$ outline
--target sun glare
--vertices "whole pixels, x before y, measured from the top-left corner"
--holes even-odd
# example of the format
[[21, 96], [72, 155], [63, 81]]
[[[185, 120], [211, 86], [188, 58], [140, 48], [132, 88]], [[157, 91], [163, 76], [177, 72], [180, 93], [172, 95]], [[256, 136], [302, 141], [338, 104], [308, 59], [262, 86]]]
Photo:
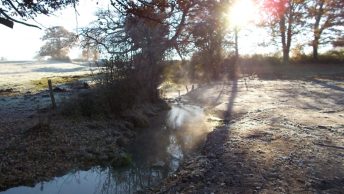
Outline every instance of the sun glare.
[[258, 7], [253, 1], [254, 0], [236, 0], [236, 2], [229, 8], [228, 13], [228, 25], [232, 28], [242, 28], [247, 26], [258, 21], [259, 20]]

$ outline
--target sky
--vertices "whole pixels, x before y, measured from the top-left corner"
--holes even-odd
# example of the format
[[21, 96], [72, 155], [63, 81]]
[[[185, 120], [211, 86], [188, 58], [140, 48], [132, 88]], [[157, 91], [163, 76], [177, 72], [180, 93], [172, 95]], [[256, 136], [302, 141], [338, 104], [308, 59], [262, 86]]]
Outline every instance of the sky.
[[[85, 26], [96, 19], [95, 14], [96, 10], [101, 7], [105, 7], [108, 5], [102, 4], [97, 4], [97, 0], [82, 0], [77, 7], [78, 14], [76, 19], [76, 14], [73, 7], [69, 7], [63, 10], [54, 13], [54, 15], [47, 17], [49, 16], [39, 15], [35, 20], [37, 21], [28, 21], [28, 23], [34, 24], [42, 27], [42, 30], [35, 28], [29, 27], [19, 24], [15, 24], [13, 29], [0, 25], [0, 58], [4, 57], [8, 60], [31, 60], [38, 52], [40, 48], [44, 43], [40, 40], [44, 33], [44, 29], [54, 26], [64, 26], [68, 31], [76, 32], [76, 28]], [[75, 50], [71, 53], [72, 57], [77, 57], [78, 53], [78, 50]]]
[[[63, 26], [68, 30], [77, 33], [77, 28], [85, 26], [97, 19], [95, 16], [96, 11], [100, 8], [106, 8], [110, 1], [88, 0], [82, 0], [77, 7], [77, 14], [72, 6], [57, 12], [50, 16], [39, 15], [34, 21], [29, 21], [29, 23], [35, 24], [41, 26], [42, 30], [35, 28], [29, 27], [19, 24], [15, 24], [13, 30], [0, 24], [0, 59], [3, 57], [9, 60], [32, 60], [37, 54], [43, 43], [41, 39], [44, 33], [44, 29], [54, 26]], [[276, 52], [276, 47], [271, 45], [266, 47], [257, 46], [270, 35], [264, 30], [257, 28], [250, 20], [258, 18], [258, 14], [252, 10], [257, 10], [252, 3], [250, 10], [250, 0], [240, 0], [236, 6], [235, 11], [229, 9], [229, 21], [238, 25], [240, 25], [239, 40], [239, 53], [244, 55], [253, 53], [266, 54]], [[77, 58], [81, 53], [80, 49], [73, 49], [70, 54], [70, 58]]]
[[[89, 0], [82, 0], [77, 7], [77, 16], [73, 7], [69, 7], [63, 10], [57, 12], [50, 16], [39, 15], [34, 21], [27, 21], [30, 23], [38, 25], [42, 27], [42, 30], [35, 28], [29, 27], [19, 24], [15, 24], [13, 30], [0, 24], [0, 58], [4, 57], [8, 60], [32, 60], [37, 54], [43, 43], [41, 39], [44, 33], [44, 29], [54, 26], [63, 26], [68, 30], [77, 33], [76, 29], [85, 26], [96, 19], [95, 15], [96, 9], [107, 7], [109, 1]], [[261, 35], [262, 31], [252, 30], [248, 30], [253, 28], [247, 25], [239, 34], [239, 49], [242, 54], [253, 53], [260, 51], [264, 53], [269, 52], [269, 49], [262, 50], [262, 48], [256, 47], [260, 40], [256, 37]], [[70, 58], [75, 58], [81, 55], [80, 49], [73, 49], [70, 54]]]

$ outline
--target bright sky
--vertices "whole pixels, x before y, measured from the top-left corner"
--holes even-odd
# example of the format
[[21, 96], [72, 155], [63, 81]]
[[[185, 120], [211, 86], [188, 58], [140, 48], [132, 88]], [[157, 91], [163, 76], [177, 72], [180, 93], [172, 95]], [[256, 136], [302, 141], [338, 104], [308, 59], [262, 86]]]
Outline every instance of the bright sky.
[[252, 54], [256, 53], [263, 54], [272, 53], [276, 51], [276, 47], [272, 46], [265, 47], [259, 46], [265, 39], [261, 37], [269, 37], [267, 30], [256, 27], [256, 24], [260, 22], [260, 10], [257, 4], [252, 0], [236, 0], [231, 7], [228, 8], [228, 12], [226, 15], [228, 28], [233, 30], [235, 28], [239, 30], [238, 35], [238, 40], [239, 54], [243, 55], [248, 54]]
[[[42, 30], [35, 28], [29, 27], [19, 24], [15, 24], [13, 30], [0, 24], [0, 58], [4, 57], [9, 60], [30, 60], [36, 55], [43, 43], [40, 39], [44, 33], [44, 29], [49, 27], [56, 26], [64, 26], [67, 30], [75, 32], [77, 27], [87, 26], [86, 25], [97, 18], [94, 15], [96, 11], [99, 7], [104, 7], [108, 6], [104, 4], [97, 4], [97, 0], [81, 0], [78, 6], [77, 10], [79, 14], [76, 21], [76, 14], [73, 7], [69, 7], [53, 14], [55, 15], [49, 17], [40, 15], [36, 19], [38, 24], [34, 21], [29, 21], [29, 23], [35, 24], [39, 26], [43, 25]], [[72, 57], [78, 56], [78, 53], [74, 51], [71, 53]]]
[[[9, 60], [31, 60], [38, 52], [43, 43], [40, 39], [44, 33], [44, 29], [53, 26], [63, 26], [70, 31], [76, 32], [76, 28], [85, 26], [96, 19], [94, 15], [97, 9], [107, 7], [110, 1], [88, 0], [81, 0], [77, 8], [78, 14], [76, 21], [76, 15], [75, 10], [71, 7], [60, 11], [49, 17], [45, 16], [38, 16], [36, 20], [39, 26], [43, 26], [42, 30], [26, 26], [19, 24], [15, 24], [14, 29], [11, 29], [0, 24], [0, 58], [4, 57]], [[229, 20], [231, 24], [239, 25], [240, 29], [239, 36], [239, 50], [240, 54], [265, 53], [270, 53], [276, 51], [276, 47], [261, 47], [257, 45], [268, 36], [267, 32], [256, 27], [253, 23], [258, 17], [255, 10], [257, 10], [251, 0], [238, 0], [233, 9], [229, 9]], [[73, 58], [80, 56], [80, 50], [74, 49], [70, 55]], [[29, 23], [37, 24], [34, 20]], [[98, 4], [97, 2], [102, 2]]]

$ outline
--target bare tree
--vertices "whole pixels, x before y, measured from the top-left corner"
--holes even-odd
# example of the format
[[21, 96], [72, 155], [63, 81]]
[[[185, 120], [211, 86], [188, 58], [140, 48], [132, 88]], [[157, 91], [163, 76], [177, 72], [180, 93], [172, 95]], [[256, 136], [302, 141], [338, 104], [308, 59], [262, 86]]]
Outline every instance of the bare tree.
[[93, 22], [90, 26], [81, 30], [82, 46], [98, 47], [103, 53], [105, 52], [111, 58], [119, 57], [127, 62], [127, 66], [131, 66], [133, 73], [138, 85], [145, 89], [147, 93], [155, 95], [157, 87], [161, 80], [162, 62], [169, 50], [174, 49], [180, 53], [182, 43], [184, 39], [186, 22], [188, 17], [190, 17], [190, 11], [194, 5], [193, 1], [148, 1], [144, 0], [136, 1], [123, 1], [117, 0], [112, 2], [112, 7], [106, 10], [102, 10], [97, 13], [98, 20]]
[[290, 58], [289, 55], [292, 43], [294, 36], [300, 33], [306, 22], [305, 19], [305, 14], [306, 4], [305, 0], [278, 0], [274, 1], [266, 0], [264, 3], [264, 7], [266, 15], [265, 16], [266, 20], [265, 20], [263, 25], [270, 28], [272, 33], [272, 37], [279, 37], [282, 48], [283, 58], [283, 63], [287, 64]]
[[334, 33], [340, 31], [337, 27], [344, 26], [344, 0], [310, 0], [308, 3], [308, 16], [313, 19], [310, 25], [313, 31], [313, 39], [312, 43], [313, 51], [313, 56], [314, 60], [318, 60], [318, 48], [321, 43], [328, 43], [333, 40], [334, 36], [333, 37]]

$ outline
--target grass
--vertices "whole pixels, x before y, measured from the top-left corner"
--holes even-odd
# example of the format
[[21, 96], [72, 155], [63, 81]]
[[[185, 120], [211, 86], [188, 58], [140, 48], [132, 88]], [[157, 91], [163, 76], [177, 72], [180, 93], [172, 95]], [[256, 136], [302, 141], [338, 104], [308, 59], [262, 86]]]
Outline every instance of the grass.
[[46, 77], [36, 80], [32, 80], [31, 83], [34, 87], [33, 90], [36, 91], [43, 90], [48, 88], [48, 80], [50, 79], [52, 82], [53, 86], [59, 84], [66, 84], [71, 83], [82, 78], [90, 76], [87, 73], [86, 75], [70, 76], [63, 76], [59, 77], [59, 76], [50, 77]]

